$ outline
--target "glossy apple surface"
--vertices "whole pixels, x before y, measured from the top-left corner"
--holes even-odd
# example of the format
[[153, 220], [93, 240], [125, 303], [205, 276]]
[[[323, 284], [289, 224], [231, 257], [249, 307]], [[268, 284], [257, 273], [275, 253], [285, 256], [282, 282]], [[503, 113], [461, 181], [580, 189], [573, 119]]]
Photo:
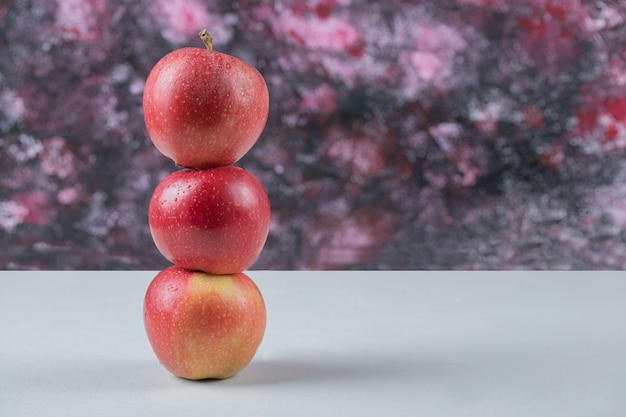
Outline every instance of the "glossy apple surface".
[[258, 288], [248, 276], [242, 273], [230, 275], [211, 275], [201, 272], [171, 267], [160, 272], [149, 285], [144, 300], [144, 322], [147, 335], [154, 352], [163, 366], [175, 375], [189, 379], [223, 379], [238, 373], [251, 361], [263, 338], [266, 322], [265, 304]]
[[151, 235], [157, 247], [164, 257], [179, 267], [202, 271], [214, 274], [230, 274], [244, 271], [250, 267], [258, 257], [267, 239], [271, 212], [267, 193], [256, 177], [239, 167], [229, 166], [196, 171], [185, 169], [174, 172], [163, 179], [154, 190], [149, 206], [148, 219]]
[[158, 150], [181, 166], [202, 169], [233, 164], [249, 151], [261, 134], [266, 124], [269, 108], [269, 96], [267, 86], [262, 76], [254, 67], [231, 55], [201, 48], [181, 48], [166, 55], [155, 65], [147, 77], [143, 97], [144, 119], [149, 136]]

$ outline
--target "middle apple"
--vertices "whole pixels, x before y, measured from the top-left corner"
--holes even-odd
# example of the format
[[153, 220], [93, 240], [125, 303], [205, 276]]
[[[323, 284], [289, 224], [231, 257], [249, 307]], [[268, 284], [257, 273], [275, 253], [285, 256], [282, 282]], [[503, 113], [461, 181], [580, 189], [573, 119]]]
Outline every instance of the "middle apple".
[[251, 266], [258, 257], [268, 236], [271, 211], [267, 193], [258, 179], [244, 169], [233, 166], [226, 166], [202, 170], [179, 170], [165, 177], [156, 187], [150, 202], [148, 216], [150, 231], [155, 244], [164, 257], [178, 266], [183, 268], [202, 271], [212, 274], [230, 274], [242, 272]]

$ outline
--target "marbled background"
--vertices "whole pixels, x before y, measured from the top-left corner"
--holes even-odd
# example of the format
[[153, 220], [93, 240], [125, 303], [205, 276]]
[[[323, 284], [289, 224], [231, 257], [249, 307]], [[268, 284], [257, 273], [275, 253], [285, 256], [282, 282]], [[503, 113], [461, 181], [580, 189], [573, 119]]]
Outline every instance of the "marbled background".
[[202, 45], [196, 33], [206, 26], [214, 36], [216, 50], [233, 54], [256, 66], [267, 79], [272, 102], [268, 125], [257, 145], [238, 164], [256, 175], [266, 186], [273, 206], [273, 220], [267, 244], [254, 269], [561, 269], [623, 269], [626, 259], [626, 2], [585, 0], [386, 0], [150, 0], [0, 0], [0, 269], [160, 269], [168, 265], [153, 245], [147, 225], [147, 203], [157, 182], [177, 167], [155, 150], [145, 132], [141, 104], [144, 81], [154, 62], [176, 47]]

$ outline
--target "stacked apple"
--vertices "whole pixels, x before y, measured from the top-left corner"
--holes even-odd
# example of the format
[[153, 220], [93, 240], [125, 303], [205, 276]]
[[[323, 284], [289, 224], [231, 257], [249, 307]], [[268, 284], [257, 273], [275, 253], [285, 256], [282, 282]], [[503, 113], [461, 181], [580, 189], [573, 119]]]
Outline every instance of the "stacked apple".
[[235, 57], [214, 51], [210, 35], [204, 30], [199, 33], [207, 48], [181, 48], [166, 55], [153, 67], [146, 81], [143, 99], [144, 114], [147, 131], [155, 147], [164, 155], [174, 160], [180, 169], [164, 178], [157, 186], [150, 201], [148, 217], [151, 235], [159, 251], [174, 265], [160, 272], [149, 285], [144, 302], [144, 323], [150, 343], [162, 365], [177, 376], [190, 379], [227, 378], [237, 373], [251, 361], [263, 337], [266, 321], [265, 305], [259, 289], [244, 272], [260, 255], [269, 231], [270, 209], [269, 199], [262, 185], [253, 175], [241, 168], [233, 166], [257, 141], [266, 124], [269, 110], [269, 93], [264, 79], [255, 68]]

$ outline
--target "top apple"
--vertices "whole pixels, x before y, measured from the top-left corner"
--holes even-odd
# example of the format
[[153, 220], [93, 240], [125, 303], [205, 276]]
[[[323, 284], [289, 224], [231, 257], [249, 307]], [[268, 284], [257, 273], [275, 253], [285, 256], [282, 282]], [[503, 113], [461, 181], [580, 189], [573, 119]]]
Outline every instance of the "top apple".
[[199, 169], [231, 165], [249, 151], [258, 139], [266, 125], [269, 109], [269, 95], [266, 83], [262, 76], [254, 67], [231, 55], [213, 51], [211, 38], [205, 30], [199, 33], [205, 43], [206, 49], [186, 47], [173, 51], [158, 61], [149, 74], [145, 86], [143, 97], [144, 118], [149, 136], [157, 149], [180, 166]]

